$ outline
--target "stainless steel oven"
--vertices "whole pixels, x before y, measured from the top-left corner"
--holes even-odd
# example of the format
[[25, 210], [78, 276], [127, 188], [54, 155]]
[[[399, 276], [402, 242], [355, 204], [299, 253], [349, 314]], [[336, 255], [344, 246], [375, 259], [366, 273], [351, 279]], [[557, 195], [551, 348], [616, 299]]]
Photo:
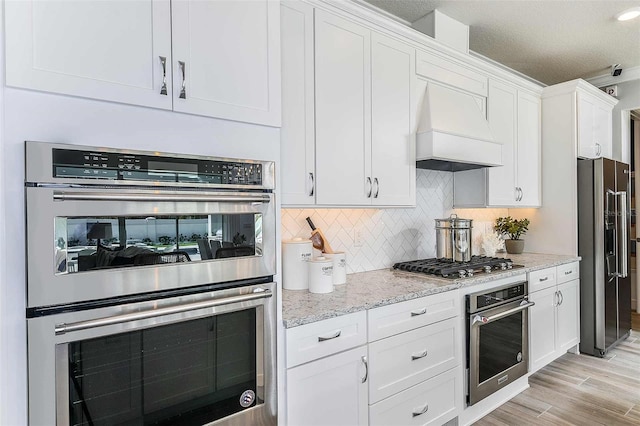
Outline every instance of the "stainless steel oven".
[[29, 422], [34, 425], [167, 424], [199, 425], [204, 424], [276, 424], [275, 319], [275, 241], [274, 164], [269, 162], [31, 142], [26, 142], [27, 257], [27, 307], [29, 386]]
[[468, 404], [472, 405], [526, 374], [528, 370], [528, 308], [535, 304], [528, 301], [528, 283], [524, 281], [505, 285], [488, 290], [474, 293], [466, 296], [467, 319], [467, 332]]

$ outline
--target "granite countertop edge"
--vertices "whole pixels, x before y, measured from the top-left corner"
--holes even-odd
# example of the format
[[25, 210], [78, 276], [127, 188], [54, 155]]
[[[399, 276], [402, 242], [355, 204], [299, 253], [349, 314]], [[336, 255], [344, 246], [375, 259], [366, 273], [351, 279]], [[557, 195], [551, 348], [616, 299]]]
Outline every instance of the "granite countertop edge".
[[508, 255], [515, 263], [524, 265], [524, 268], [513, 269], [488, 275], [481, 275], [471, 278], [453, 280], [427, 276], [419, 276], [409, 273], [387, 269], [349, 274], [346, 285], [336, 286], [334, 292], [327, 294], [313, 294], [303, 290], [283, 290], [283, 324], [286, 329], [405, 301], [435, 294], [472, 286], [582, 260], [579, 256], [537, 254], [526, 253], [521, 255]]

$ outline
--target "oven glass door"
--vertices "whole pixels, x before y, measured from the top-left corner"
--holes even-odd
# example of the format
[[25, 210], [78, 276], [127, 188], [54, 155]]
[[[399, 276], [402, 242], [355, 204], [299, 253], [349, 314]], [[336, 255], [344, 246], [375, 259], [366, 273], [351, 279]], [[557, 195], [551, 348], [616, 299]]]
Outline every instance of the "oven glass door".
[[31, 424], [86, 425], [199, 425], [215, 422], [227, 425], [231, 418], [239, 424], [274, 425], [276, 421], [275, 354], [275, 284], [270, 283], [89, 310], [44, 316], [28, 320], [29, 412]]
[[528, 367], [528, 307], [532, 304], [525, 299], [469, 315], [469, 405], [472, 405], [527, 373]]
[[[58, 361], [68, 363], [68, 383], [69, 425], [100, 425], [129, 424], [142, 425], [205, 424], [228, 416], [255, 404], [255, 395], [257, 391], [256, 309], [248, 309], [215, 316], [135, 331], [71, 342], [67, 344], [65, 360]], [[249, 396], [249, 404], [241, 403], [243, 393]]]
[[27, 203], [28, 307], [55, 306], [186, 287], [273, 276], [275, 272], [275, 209], [274, 194], [259, 192], [221, 192], [133, 189], [27, 187]]

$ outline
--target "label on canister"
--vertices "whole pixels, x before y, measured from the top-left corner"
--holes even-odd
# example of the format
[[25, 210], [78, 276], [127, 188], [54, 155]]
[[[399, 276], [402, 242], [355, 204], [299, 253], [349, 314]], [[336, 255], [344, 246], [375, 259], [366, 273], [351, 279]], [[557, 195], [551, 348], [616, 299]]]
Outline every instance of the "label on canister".
[[308, 277], [308, 262], [312, 257], [312, 245], [311, 240], [299, 238], [293, 238], [295, 239], [283, 241], [282, 246], [283, 282], [283, 288], [289, 290], [306, 290], [309, 288]]

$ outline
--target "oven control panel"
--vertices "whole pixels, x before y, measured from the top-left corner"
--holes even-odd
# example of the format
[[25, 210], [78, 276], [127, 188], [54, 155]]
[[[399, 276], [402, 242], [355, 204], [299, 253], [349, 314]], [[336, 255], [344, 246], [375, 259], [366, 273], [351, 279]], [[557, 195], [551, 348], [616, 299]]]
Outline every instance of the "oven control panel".
[[526, 297], [528, 293], [527, 282], [522, 282], [514, 284], [510, 284], [502, 287], [496, 288], [481, 292], [471, 294], [466, 297], [466, 307], [467, 313], [473, 313], [520, 299]]
[[217, 159], [209, 157], [198, 158], [139, 153], [121, 152], [104, 152], [100, 150], [86, 150], [53, 148], [52, 153], [53, 178], [117, 180], [130, 181], [172, 182], [223, 185], [259, 186], [263, 185], [263, 164], [259, 162], [240, 160]]

